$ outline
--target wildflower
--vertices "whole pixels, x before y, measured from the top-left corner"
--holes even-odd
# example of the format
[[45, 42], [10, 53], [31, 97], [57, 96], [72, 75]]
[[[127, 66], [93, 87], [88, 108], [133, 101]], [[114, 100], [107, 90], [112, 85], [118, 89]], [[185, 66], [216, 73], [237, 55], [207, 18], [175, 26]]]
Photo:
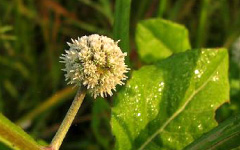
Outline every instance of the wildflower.
[[123, 85], [123, 80], [126, 80], [127, 76], [123, 73], [127, 73], [129, 69], [124, 63], [125, 57], [128, 53], [123, 53], [118, 46], [118, 42], [115, 42], [111, 39], [105, 36], [102, 36], [95, 34], [88, 36], [84, 36], [75, 40], [72, 39], [72, 43], [66, 43], [70, 46], [70, 50], [66, 50], [66, 54], [62, 54], [62, 57], [59, 57], [64, 61], [60, 61], [65, 64], [65, 68], [61, 70], [66, 71], [65, 77], [67, 81], [68, 79], [68, 84], [73, 84], [77, 86], [85, 86], [92, 95], [95, 98], [100, 95], [103, 97], [108, 95], [112, 96], [112, 90], [116, 90], [116, 84]]

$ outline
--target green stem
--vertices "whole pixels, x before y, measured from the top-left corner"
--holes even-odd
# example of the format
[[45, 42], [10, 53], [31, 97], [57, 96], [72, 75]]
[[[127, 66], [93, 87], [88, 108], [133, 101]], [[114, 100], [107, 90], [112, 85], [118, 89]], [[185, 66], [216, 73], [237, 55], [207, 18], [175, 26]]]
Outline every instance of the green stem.
[[61, 125], [53, 139], [50, 146], [52, 150], [59, 150], [60, 147], [73, 121], [81, 105], [86, 94], [86, 89], [79, 89], [68, 111]]

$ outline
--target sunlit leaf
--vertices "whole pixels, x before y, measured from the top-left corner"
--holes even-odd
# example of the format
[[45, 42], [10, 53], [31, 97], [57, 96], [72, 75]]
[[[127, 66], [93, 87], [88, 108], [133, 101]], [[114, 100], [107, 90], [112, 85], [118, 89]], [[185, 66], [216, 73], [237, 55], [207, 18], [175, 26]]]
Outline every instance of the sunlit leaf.
[[165, 150], [173, 149], [176, 150], [181, 149], [217, 125], [217, 123], [214, 118], [216, 109], [229, 99], [228, 66], [228, 52], [224, 49], [201, 49], [188, 51], [174, 55], [161, 61], [157, 65], [146, 66], [137, 71], [134, 71], [131, 78], [124, 89], [120, 92], [114, 100], [114, 105], [112, 109], [112, 116], [111, 121], [113, 133], [116, 137], [116, 149], [122, 150], [139, 149], [144, 149], [148, 150], [152, 149]]
[[140, 57], [144, 62], [151, 63], [156, 61], [167, 57], [173, 54], [173, 53], [177, 53], [185, 51], [191, 48], [189, 41], [188, 32], [188, 31], [184, 26], [168, 21], [161, 19], [150, 19], [141, 22], [137, 25], [136, 34], [136, 42], [138, 50]]

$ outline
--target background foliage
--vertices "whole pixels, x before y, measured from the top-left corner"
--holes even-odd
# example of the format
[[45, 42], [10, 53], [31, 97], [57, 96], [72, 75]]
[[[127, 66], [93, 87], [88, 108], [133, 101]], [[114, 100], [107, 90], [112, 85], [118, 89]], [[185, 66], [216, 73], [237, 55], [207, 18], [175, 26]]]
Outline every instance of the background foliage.
[[[142, 52], [138, 45], [141, 39], [134, 36], [143, 31], [152, 32], [151, 23], [142, 21], [151, 18], [163, 18], [184, 25], [186, 28], [179, 26], [179, 30], [185, 33], [189, 31], [190, 42], [185, 41], [185, 46], [190, 48], [190, 45], [195, 48], [210, 47], [225, 47], [229, 49], [230, 59], [230, 67], [229, 74], [231, 103], [227, 103], [218, 108], [216, 118], [218, 122], [223, 122], [227, 118], [240, 112], [240, 84], [239, 80], [240, 74], [240, 59], [239, 55], [240, 51], [240, 0], [221, 0], [217, 1], [211, 0], [140, 0], [118, 0], [114, 1], [110, 0], [43, 0], [39, 1], [29, 0], [0, 0], [0, 110], [5, 116], [25, 129], [34, 139], [38, 139], [43, 143], [49, 143], [55, 133], [73, 98], [75, 90], [65, 84], [63, 73], [60, 69], [63, 67], [59, 62], [59, 55], [66, 49], [68, 49], [66, 42], [73, 38], [94, 33], [107, 35], [116, 39], [122, 39], [120, 44], [124, 51], [128, 51], [129, 57], [128, 62], [132, 69], [138, 69], [146, 64], [156, 61], [150, 57], [144, 57]], [[112, 106], [113, 98], [101, 99], [94, 100], [88, 95], [72, 127], [64, 141], [62, 149], [67, 150], [83, 149], [94, 150], [108, 150], [113, 149], [114, 143], [114, 138], [111, 132], [110, 123], [110, 106]], [[158, 37], [157, 41], [164, 42], [164, 37]], [[6, 146], [1, 144], [0, 149], [7, 150]], [[131, 2], [131, 13], [127, 13], [130, 9]], [[175, 51], [181, 51], [180, 48]], [[125, 13], [121, 13], [124, 9]]]

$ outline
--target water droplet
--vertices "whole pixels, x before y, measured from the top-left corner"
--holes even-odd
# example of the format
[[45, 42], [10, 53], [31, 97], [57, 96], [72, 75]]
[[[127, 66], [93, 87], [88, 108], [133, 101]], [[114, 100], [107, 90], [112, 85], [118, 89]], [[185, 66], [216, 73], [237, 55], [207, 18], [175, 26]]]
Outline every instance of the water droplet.
[[181, 129], [181, 126], [178, 126], [178, 129]]
[[170, 142], [173, 140], [169, 137], [168, 140]]
[[164, 82], [160, 82], [159, 85], [160, 86], [164, 86]]
[[214, 81], [218, 81], [219, 79], [219, 72], [217, 71], [215, 76], [213, 76], [212, 80]]
[[202, 129], [202, 124], [199, 124], [198, 127], [201, 131]]
[[[162, 91], [164, 87], [164, 82], [163, 81], [159, 83], [159, 87], [158, 90], [159, 92], [163, 92]], [[159, 94], [161, 95], [162, 93]]]
[[196, 117], [194, 115], [193, 120], [196, 120]]
[[150, 98], [147, 98], [146, 101], [149, 102], [150, 101], [151, 103]]
[[198, 79], [199, 78], [202, 76], [202, 72], [199, 71], [201, 70], [196, 69], [195, 71], [194, 69], [194, 73]]
[[137, 116], [141, 116], [141, 113], [138, 113]]
[[218, 81], [219, 79], [219, 77], [218, 76], [214, 76], [212, 80], [214, 81]]
[[199, 70], [195, 70], [194, 72], [195, 74], [199, 74]]
[[213, 106], [215, 105], [211, 104], [210, 107], [213, 108]]

